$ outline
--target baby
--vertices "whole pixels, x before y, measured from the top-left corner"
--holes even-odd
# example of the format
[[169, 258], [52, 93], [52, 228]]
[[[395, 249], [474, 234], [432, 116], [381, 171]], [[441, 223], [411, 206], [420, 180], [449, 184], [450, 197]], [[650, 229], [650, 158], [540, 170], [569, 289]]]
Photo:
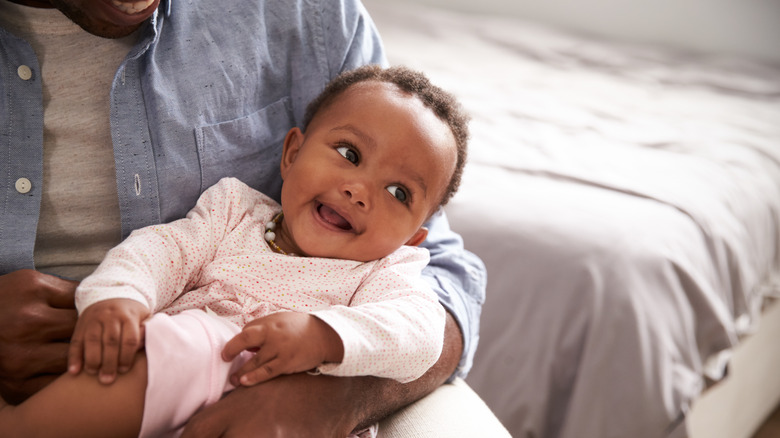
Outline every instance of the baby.
[[294, 127], [285, 138], [280, 166], [282, 179], [281, 205], [237, 180], [226, 178], [207, 190], [184, 219], [138, 230], [110, 252], [95, 272], [80, 284], [76, 298], [80, 316], [70, 345], [69, 372], [19, 406], [0, 408], [0, 427], [6, 436], [164, 436], [176, 433], [199, 408], [214, 402], [237, 385], [253, 385], [283, 374], [307, 371], [340, 376], [371, 375], [407, 382], [422, 376], [437, 360], [442, 348], [445, 312], [419, 274], [428, 262], [428, 252], [416, 246], [426, 238], [425, 221], [450, 199], [457, 188], [466, 158], [467, 118], [451, 95], [432, 85], [422, 74], [406, 69], [369, 66], [345, 73], [333, 80], [308, 108], [303, 131]]

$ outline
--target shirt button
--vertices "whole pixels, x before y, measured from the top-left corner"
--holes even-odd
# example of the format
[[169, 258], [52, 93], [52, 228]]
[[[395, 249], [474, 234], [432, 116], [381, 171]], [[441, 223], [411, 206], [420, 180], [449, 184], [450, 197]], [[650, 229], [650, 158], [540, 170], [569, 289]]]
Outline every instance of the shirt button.
[[32, 78], [32, 70], [26, 65], [20, 65], [17, 70], [18, 75], [21, 79], [26, 81]]
[[31, 189], [32, 185], [29, 179], [23, 177], [16, 180], [15, 187], [20, 194], [24, 194], [28, 193]]

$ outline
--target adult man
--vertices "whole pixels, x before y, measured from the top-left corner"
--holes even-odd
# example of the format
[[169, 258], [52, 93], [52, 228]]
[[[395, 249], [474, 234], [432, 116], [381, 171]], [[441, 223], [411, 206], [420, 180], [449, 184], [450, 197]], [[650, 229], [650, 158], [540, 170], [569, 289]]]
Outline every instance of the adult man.
[[[228, 174], [278, 198], [280, 179], [277, 165], [284, 132], [301, 122], [306, 103], [337, 73], [367, 63], [386, 63], [378, 36], [367, 14], [356, 1], [289, 2], [248, 2], [244, 0], [201, 0], [195, 4], [169, 1], [33, 0], [0, 0], [0, 89], [0, 253], [0, 394], [9, 402], [21, 401], [65, 369], [66, 342], [75, 321], [72, 299], [76, 281], [89, 273], [107, 250], [137, 227], [176, 219], [191, 207], [201, 192]], [[302, 374], [288, 376], [235, 392], [195, 417], [185, 435], [230, 433], [257, 436], [278, 432], [287, 436], [344, 436], [358, 426], [366, 425], [435, 389], [458, 367], [466, 373], [476, 345], [479, 312], [484, 293], [484, 272], [480, 262], [463, 250], [458, 236], [449, 231], [442, 216], [430, 223], [431, 282], [456, 320], [448, 316], [444, 353], [435, 367], [419, 380], [403, 386], [374, 377], [342, 379]]]

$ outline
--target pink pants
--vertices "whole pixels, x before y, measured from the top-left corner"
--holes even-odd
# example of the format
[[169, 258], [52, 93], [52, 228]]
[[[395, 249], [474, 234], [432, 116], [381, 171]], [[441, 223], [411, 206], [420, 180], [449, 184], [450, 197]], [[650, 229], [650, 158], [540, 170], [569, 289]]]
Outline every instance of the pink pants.
[[[178, 437], [190, 417], [200, 409], [216, 402], [227, 392], [235, 388], [229, 382], [229, 376], [252, 357], [252, 353], [244, 352], [231, 362], [224, 362], [221, 357], [222, 348], [233, 336], [241, 331], [240, 327], [230, 322], [200, 310], [188, 310], [176, 315], [156, 314], [145, 324], [146, 352], [148, 367], [148, 380], [140, 438]], [[347, 438], [372, 438], [376, 436], [377, 424], [370, 428]]]
[[224, 393], [234, 388], [229, 382], [229, 376], [236, 371], [251, 357], [251, 353], [245, 352], [232, 362], [226, 362], [221, 359], [221, 351], [226, 342], [241, 330], [238, 326], [199, 310], [188, 310], [177, 315], [155, 314], [146, 324], [146, 351], [148, 366], [148, 382], [140, 437], [169, 437], [178, 436], [189, 418], [200, 409], [219, 400]]

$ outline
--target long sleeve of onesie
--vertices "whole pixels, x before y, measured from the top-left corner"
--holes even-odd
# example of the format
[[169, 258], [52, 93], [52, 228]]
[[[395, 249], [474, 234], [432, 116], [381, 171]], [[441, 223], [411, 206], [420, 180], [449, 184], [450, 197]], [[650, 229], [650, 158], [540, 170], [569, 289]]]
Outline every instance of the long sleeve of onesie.
[[193, 288], [199, 281], [203, 268], [213, 261], [219, 252], [222, 239], [238, 227], [247, 212], [259, 203], [265, 203], [266, 207], [276, 203], [235, 179], [224, 179], [203, 193], [194, 208], [182, 219], [167, 224], [155, 225], [136, 230], [122, 243], [110, 251], [94, 273], [81, 283], [76, 292], [76, 305], [79, 312], [95, 302], [115, 298], [124, 298], [136, 300], [148, 306], [153, 313], [164, 309], [183, 293]]
[[325, 364], [318, 369], [323, 373], [337, 376], [368, 375], [392, 378], [404, 383], [414, 380], [421, 376], [438, 360], [442, 350], [445, 319], [445, 311], [439, 303], [436, 295], [422, 279], [420, 273], [428, 261], [427, 251], [416, 248], [404, 247], [378, 262], [374, 270], [359, 287], [348, 306], [337, 305], [325, 310], [313, 312], [314, 315], [328, 323], [341, 337], [344, 347], [344, 358], [340, 364]]

